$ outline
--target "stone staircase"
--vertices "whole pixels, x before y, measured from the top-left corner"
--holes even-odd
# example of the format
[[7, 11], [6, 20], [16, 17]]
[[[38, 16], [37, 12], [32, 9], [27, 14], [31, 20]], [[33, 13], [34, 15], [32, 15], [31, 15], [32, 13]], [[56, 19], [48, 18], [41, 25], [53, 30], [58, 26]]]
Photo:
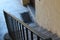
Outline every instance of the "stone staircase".
[[[60, 39], [57, 35], [52, 33], [52, 32], [47, 30], [42, 27], [40, 27], [40, 26], [36, 24], [36, 26], [35, 27], [31, 27], [34, 29], [43, 34], [51, 37], [52, 39], [53, 40], [60, 40]], [[7, 33], [5, 36], [5, 39], [10, 39], [11, 40], [11, 39]], [[31, 40], [30, 32], [28, 30], [29, 40]], [[33, 35], [34, 39], [35, 40], [37, 39], [35, 35]]]
[[43, 34], [48, 36], [52, 37], [52, 40], [60, 40], [60, 37], [57, 36], [57, 34], [53, 34], [52, 32], [47, 30], [48, 29], [43, 29], [45, 28], [38, 26], [40, 25], [36, 25], [36, 27], [32, 28]]
[[[13, 19], [11, 19], [11, 20], [14, 20], [14, 19], [17, 20], [17, 22], [13, 21], [12, 22], [9, 21], [7, 22], [9, 24], [8, 22], [10, 22], [10, 26], [8, 25], [8, 27], [11, 27], [12, 26], [12, 27], [17, 27], [18, 29], [15, 29], [13, 32], [15, 32], [15, 30], [16, 30], [17, 33], [16, 33], [16, 37], [20, 36], [18, 34], [23, 35], [23, 34], [20, 34], [20, 31], [21, 33], [23, 32], [23, 29], [19, 29], [20, 27], [23, 27], [22, 24], [24, 25], [24, 30], [26, 30], [26, 32], [24, 31], [24, 35], [26, 33], [26, 35], [29, 35], [27, 36], [28, 38], [30, 40], [31, 38], [30, 37], [32, 37], [32, 35], [34, 40], [36, 40], [37, 36], [39, 36], [40, 39], [42, 38], [42, 40], [44, 39], [44, 40], [60, 40], [60, 38], [56, 34], [54, 34], [51, 31], [49, 31], [46, 29], [43, 28], [43, 27], [41, 27], [37, 23], [35, 23], [35, 26], [33, 27], [32, 26], [31, 27], [25, 23], [21, 21], [17, 18], [16, 17], [10, 14], [8, 14], [8, 13], [4, 12], [5, 13], [5, 17], [7, 17], [8, 16], [8, 18], [10, 17], [13, 18]], [[14, 26], [11, 25], [12, 23], [15, 23]], [[33, 35], [30, 34], [31, 32], [34, 32], [32, 33]], [[17, 23], [19, 23], [20, 25], [18, 25]], [[15, 36], [13, 35], [15, 39]], [[10, 20], [9, 18], [8, 20]], [[17, 24], [15, 25], [15, 24]], [[29, 31], [31, 31], [29, 32]], [[35, 35], [37, 35], [35, 36]], [[7, 18], [6, 18], [7, 19]], [[21, 24], [20, 23], [21, 23]], [[18, 27], [17, 26], [18, 26]], [[28, 28], [28, 29], [27, 29]], [[22, 32], [21, 31], [22, 31]], [[27, 31], [28, 31], [28, 32]], [[11, 32], [12, 33], [12, 32]], [[26, 37], [26, 36], [25, 36]], [[7, 37], [6, 37], [7, 38]], [[23, 38], [23, 37], [22, 37]], [[17, 39], [17, 38], [16, 38]], [[52, 39], [51, 39], [52, 38]]]

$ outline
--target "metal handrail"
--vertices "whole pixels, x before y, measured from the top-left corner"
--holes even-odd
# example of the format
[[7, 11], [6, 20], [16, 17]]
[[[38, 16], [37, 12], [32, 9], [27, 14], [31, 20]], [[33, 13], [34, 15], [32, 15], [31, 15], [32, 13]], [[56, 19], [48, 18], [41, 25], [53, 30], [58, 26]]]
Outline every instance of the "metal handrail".
[[[52, 38], [46, 35], [43, 34], [33, 29], [33, 28], [30, 27], [30, 26], [25, 23], [14, 16], [14, 15], [12, 15], [6, 12], [6, 11], [3, 11], [4, 13], [6, 21], [8, 21], [7, 17], [8, 18], [8, 16], [17, 21], [16, 22], [18, 22], [20, 24], [24, 25], [22, 27], [24, 26], [26, 28], [26, 32], [28, 37], [28, 31], [27, 30], [30, 30], [31, 31], [31, 40], [33, 40], [33, 37], [32, 37], [33, 34], [35, 34], [37, 36], [37, 40], [43, 39], [42, 40], [52, 40]], [[27, 38], [26, 40], [28, 40]], [[7, 23], [7, 22], [6, 23]], [[9, 23], [9, 22], [8, 22]], [[23, 28], [22, 28], [23, 29]], [[25, 29], [24, 30], [25, 30]], [[24, 32], [24, 31], [23, 31]], [[23, 34], [24, 35], [24, 34]], [[24, 39], [25, 39], [25, 38]]]

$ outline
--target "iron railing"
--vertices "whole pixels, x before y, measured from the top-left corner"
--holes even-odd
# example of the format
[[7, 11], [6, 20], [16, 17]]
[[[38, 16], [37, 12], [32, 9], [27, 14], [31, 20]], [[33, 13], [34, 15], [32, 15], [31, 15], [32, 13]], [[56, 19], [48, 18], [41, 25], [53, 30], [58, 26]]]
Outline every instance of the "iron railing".
[[[4, 12], [4, 15], [6, 20], [6, 24], [7, 24], [8, 32], [9, 32], [9, 34], [13, 40], [34, 40], [35, 39], [35, 40], [52, 40], [52, 38], [45, 35], [35, 30], [25, 23], [24, 22], [19, 20], [19, 19], [12, 15], [7, 13], [7, 12], [3, 11]], [[34, 36], [34, 35], [36, 35]], [[35, 36], [37, 36], [35, 37]]]

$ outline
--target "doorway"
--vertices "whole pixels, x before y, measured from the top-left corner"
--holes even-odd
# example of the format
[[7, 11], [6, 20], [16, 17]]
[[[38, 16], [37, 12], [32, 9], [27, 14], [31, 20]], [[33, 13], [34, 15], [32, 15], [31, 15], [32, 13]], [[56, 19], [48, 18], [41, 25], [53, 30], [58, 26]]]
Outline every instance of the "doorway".
[[33, 0], [30, 0], [30, 4], [34, 9], [35, 7], [35, 0], [31, 1]]

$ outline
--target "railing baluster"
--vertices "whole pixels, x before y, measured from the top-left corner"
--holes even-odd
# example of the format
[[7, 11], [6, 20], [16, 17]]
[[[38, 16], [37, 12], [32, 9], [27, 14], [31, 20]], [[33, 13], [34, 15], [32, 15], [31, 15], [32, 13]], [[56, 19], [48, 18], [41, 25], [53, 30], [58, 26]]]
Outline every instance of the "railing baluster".
[[31, 40], [33, 40], [33, 32], [31, 30]]
[[17, 40], [18, 38], [18, 21], [15, 20], [14, 25], [15, 25], [14, 29], [15, 33], [14, 31], [16, 39]]
[[15, 32], [16, 27], [15, 29], [16, 26], [15, 21], [17, 20], [13, 19], [14, 31], [14, 35], [16, 40], [16, 32], [15, 34], [16, 30]]
[[40, 38], [41, 37], [37, 36], [37, 40], [40, 40]]
[[14, 20], [14, 30], [15, 40], [17, 38], [16, 33], [16, 20]]
[[15, 29], [16, 27], [15, 31], [16, 39], [17, 40], [17, 34], [16, 36], [17, 32], [17, 21], [15, 19]]
[[18, 34], [19, 36], [18, 31], [18, 27], [19, 29], [18, 25], [18, 21], [16, 21], [16, 31], [17, 39], [19, 39], [19, 37]]
[[19, 29], [18, 27], [19, 37], [20, 40], [20, 26], [18, 22]]
[[22, 33], [22, 24], [20, 24], [20, 28], [21, 36], [21, 40], [23, 40]]
[[11, 24], [10, 22], [11, 26], [11, 27], [13, 31], [11, 32], [14, 32], [14, 27], [13, 22], [13, 18], [11, 17], [10, 21], [11, 19]]
[[29, 40], [28, 35], [28, 29], [26, 27], [26, 40]]
[[17, 23], [17, 37], [19, 40], [19, 29], [18, 20]]
[[25, 40], [25, 32], [24, 29], [25, 31], [23, 24], [22, 26], [22, 31], [24, 40]]
[[19, 23], [20, 35], [20, 40], [22, 40], [22, 35], [21, 28], [21, 24]]
[[13, 24], [14, 20], [10, 15], [9, 17], [10, 23], [9, 21], [10, 25], [11, 35], [13, 39], [14, 40], [15, 40], [15, 36], [14, 38], [15, 35], [14, 30], [14, 22]]

